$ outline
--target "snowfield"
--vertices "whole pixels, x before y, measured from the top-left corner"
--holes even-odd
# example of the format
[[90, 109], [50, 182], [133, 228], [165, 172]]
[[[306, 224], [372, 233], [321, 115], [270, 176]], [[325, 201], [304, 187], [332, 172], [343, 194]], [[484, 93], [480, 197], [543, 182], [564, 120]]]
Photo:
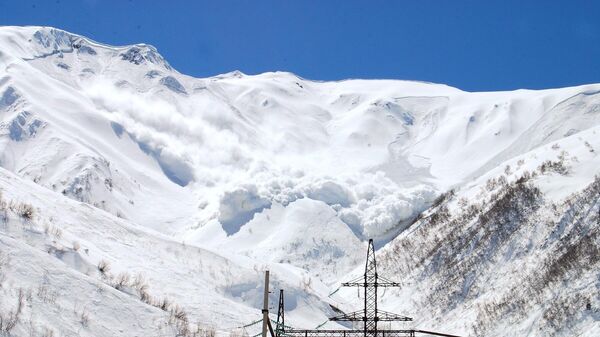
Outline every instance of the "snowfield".
[[[287, 324], [313, 329], [339, 310], [350, 311], [361, 307], [361, 300], [351, 289], [338, 290], [339, 283], [363, 273], [367, 238], [375, 238], [381, 273], [404, 284], [403, 289], [386, 291], [381, 308], [414, 317], [411, 327], [430, 328], [466, 336], [599, 336], [600, 332], [600, 83], [560, 89], [473, 93], [434, 83], [388, 80], [310, 81], [282, 71], [249, 76], [237, 71], [209, 78], [196, 78], [179, 73], [151, 46], [143, 44], [114, 47], [50, 27], [0, 27], [0, 336], [195, 336], [257, 334], [260, 325], [243, 326], [260, 318], [263, 270], [271, 270], [273, 289], [286, 288]], [[332, 321], [324, 327], [341, 327]]]

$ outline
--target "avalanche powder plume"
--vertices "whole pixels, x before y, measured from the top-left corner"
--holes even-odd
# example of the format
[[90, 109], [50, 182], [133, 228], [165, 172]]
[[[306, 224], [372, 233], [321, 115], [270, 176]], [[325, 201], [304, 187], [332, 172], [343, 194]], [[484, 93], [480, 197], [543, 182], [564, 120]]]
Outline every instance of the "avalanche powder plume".
[[[355, 294], [337, 290], [338, 282], [360, 272], [366, 239], [373, 238], [384, 256], [382, 263], [405, 287], [384, 300], [382, 306], [420, 318], [413, 323], [473, 335], [503, 334], [535, 336], [538, 331], [559, 336], [597, 334], [599, 300], [597, 296], [597, 193], [600, 140], [600, 84], [557, 89], [470, 93], [441, 84], [393, 80], [311, 81], [283, 71], [248, 76], [238, 71], [208, 78], [195, 78], [178, 72], [150, 45], [111, 46], [51, 27], [0, 27], [0, 283], [0, 319], [18, 313], [24, 318], [11, 328], [18, 335], [47, 333], [98, 336], [133, 335], [181, 335], [193, 328], [222, 335], [240, 332], [234, 328], [255, 320], [261, 300], [261, 272], [270, 268], [276, 286], [288, 290], [289, 319], [298, 326], [313, 327], [339, 310], [350, 311], [360, 303]], [[551, 308], [566, 308], [564, 321]], [[526, 285], [527, 294], [519, 294], [515, 283]], [[507, 327], [498, 317], [507, 317], [516, 324]]]

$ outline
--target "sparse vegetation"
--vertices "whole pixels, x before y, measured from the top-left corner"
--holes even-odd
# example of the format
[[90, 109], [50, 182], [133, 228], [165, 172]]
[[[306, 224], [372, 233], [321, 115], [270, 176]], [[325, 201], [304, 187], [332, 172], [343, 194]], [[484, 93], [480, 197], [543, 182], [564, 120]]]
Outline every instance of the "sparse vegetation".
[[97, 266], [98, 269], [101, 274], [105, 276], [107, 275], [111, 268], [110, 263], [107, 261], [103, 259], [101, 260], [100, 260]]
[[431, 207], [434, 208], [438, 206], [443, 203], [443, 202], [452, 198], [455, 194], [454, 188], [442, 194], [435, 199]]
[[80, 320], [80, 323], [82, 327], [88, 327], [90, 322], [90, 318], [89, 313], [85, 308], [80, 314], [79, 316]]
[[147, 304], [151, 304], [152, 299], [148, 291], [148, 286], [144, 284], [144, 285], [138, 288], [137, 287], [137, 291], [141, 301]]
[[177, 306], [177, 307], [171, 310], [170, 313], [169, 318], [167, 323], [175, 328], [176, 336], [187, 337], [215, 337], [215, 329], [211, 327], [206, 327], [199, 323], [195, 324], [191, 324], [188, 319], [187, 314], [181, 307]]
[[61, 229], [58, 227], [51, 224], [46, 223], [44, 226], [44, 233], [48, 236], [52, 236], [55, 240], [59, 240], [61, 239], [63, 234]]
[[171, 305], [171, 301], [166, 297], [161, 298], [163, 299], [156, 299], [153, 303], [152, 305], [164, 311], [169, 311]]
[[146, 288], [148, 287], [144, 275], [141, 273], [137, 273], [132, 279], [131, 286], [135, 289], [137, 290], [145, 287]]
[[0, 287], [1, 289], [6, 278], [6, 271], [8, 266], [10, 262], [10, 257], [1, 251], [0, 252]]
[[20, 288], [18, 291], [16, 308], [12, 310], [7, 313], [0, 313], [0, 334], [10, 335], [10, 333], [18, 323], [20, 319], [22, 312], [25, 300], [24, 291]]
[[32, 205], [25, 203], [17, 203], [14, 207], [14, 209], [17, 215], [24, 219], [29, 220], [33, 220], [35, 213], [35, 211]]
[[[105, 282], [118, 290], [122, 291], [129, 286], [136, 291], [141, 301], [147, 304], [169, 313], [168, 325], [174, 328], [177, 336], [186, 337], [215, 337], [215, 329], [204, 327], [200, 324], [190, 324], [186, 311], [179, 305], [171, 300], [167, 297], [154, 297], [149, 293], [146, 279], [142, 273], [138, 273], [131, 277], [129, 273], [125, 272], [121, 273], [113, 279], [109, 272], [111, 268], [109, 262], [102, 260], [98, 263], [98, 269], [102, 275], [106, 278]], [[87, 327], [89, 323], [89, 313], [85, 310], [79, 314], [81, 326]]]
[[48, 327], [44, 327], [43, 334], [42, 332], [42, 337], [54, 337], [55, 335], [54, 330], [52, 328]]
[[0, 222], [5, 223], [8, 219], [8, 213], [7, 215], [8, 206], [7, 202], [4, 200], [2, 190], [0, 190]]
[[540, 173], [540, 174], [544, 174], [548, 172], [554, 172], [563, 175], [569, 174], [570, 168], [566, 163], [566, 156], [569, 154], [563, 150], [555, 161], [549, 160], [544, 161], [537, 169]]
[[[549, 302], [547, 292], [554, 292], [564, 284], [579, 279], [600, 265], [600, 227], [600, 180], [598, 176], [584, 191], [574, 194], [562, 204], [556, 204], [545, 200], [531, 179], [536, 176], [539, 169], [534, 172], [524, 171], [520, 177], [509, 183], [504, 175], [487, 181], [482, 193], [474, 200], [458, 199], [459, 209], [452, 213], [448, 210], [449, 198], [430, 210], [414, 225], [410, 236], [399, 238], [378, 261], [381, 268], [393, 270], [397, 275], [414, 273], [412, 278], [432, 280], [431, 288], [422, 290], [429, 295], [419, 304], [424, 307], [445, 308], [449, 310], [467, 301], [475, 301], [478, 315], [472, 327], [473, 335], [479, 336], [494, 335], [496, 323], [502, 319], [519, 320], [524, 319], [531, 308], [538, 306], [544, 307], [543, 320], [538, 323], [548, 328], [542, 331], [570, 331], [570, 322], [577, 320], [576, 316], [591, 315], [598, 312], [587, 310], [595, 307], [589, 300], [590, 296], [575, 298], [567, 296], [552, 296]], [[479, 297], [484, 291], [488, 278], [496, 272], [490, 271], [511, 252], [510, 259], [518, 259], [521, 255], [529, 254], [531, 249], [543, 249], [545, 254], [534, 270], [523, 269], [514, 272], [510, 288], [501, 292], [499, 297], [482, 301]], [[538, 248], [528, 241], [520, 242], [515, 240], [532, 237], [532, 228], [535, 234], [547, 238], [542, 247]], [[545, 167], [564, 172], [554, 165], [560, 165], [560, 157], [558, 163]], [[555, 220], [546, 220], [545, 216], [558, 218]]]
[[198, 324], [197, 325], [197, 337], [215, 337], [216, 333], [215, 328], [213, 327], [203, 327], [202, 325]]
[[56, 299], [58, 298], [58, 293], [54, 291], [51, 290], [49, 286], [45, 284], [41, 284], [38, 288], [36, 294], [39, 300], [40, 300], [45, 303], [52, 304], [56, 303]]
[[130, 276], [128, 273], [124, 272], [118, 275], [115, 279], [113, 285], [114, 289], [121, 290], [128, 286], [130, 282]]

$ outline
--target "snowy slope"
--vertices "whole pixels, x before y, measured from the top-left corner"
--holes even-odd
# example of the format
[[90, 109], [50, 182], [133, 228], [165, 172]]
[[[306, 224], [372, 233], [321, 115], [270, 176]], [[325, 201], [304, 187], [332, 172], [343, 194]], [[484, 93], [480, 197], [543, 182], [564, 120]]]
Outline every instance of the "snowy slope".
[[[448, 207], [457, 216], [493, 192], [479, 192], [503, 174], [509, 182], [527, 170], [534, 171], [547, 160], [569, 163], [566, 171], [552, 164], [528, 183], [540, 191], [542, 201], [524, 219], [546, 216], [591, 183], [599, 171], [600, 84], [550, 90], [472, 93], [439, 84], [388, 80], [316, 82], [279, 72], [251, 76], [235, 72], [209, 78], [194, 78], [177, 72], [151, 45], [113, 47], [62, 30], [44, 27], [0, 27], [0, 187], [6, 200], [35, 205], [40, 217], [29, 221], [33, 230], [20, 229], [18, 212], [8, 211], [2, 235], [2, 249], [39, 273], [11, 273], [5, 290], [15, 295], [16, 284], [27, 278], [31, 290], [46, 269], [67, 275], [84, 290], [112, 283], [98, 274], [98, 263], [103, 259], [112, 262], [115, 279], [121, 271], [143, 272], [151, 282], [150, 288], [180, 304], [192, 319], [215, 325], [224, 318], [233, 326], [253, 320], [260, 301], [261, 270], [269, 267], [290, 292], [290, 318], [307, 327], [321, 323], [331, 311], [327, 303], [349, 310], [358, 304], [353, 293], [345, 292], [329, 297], [339, 281], [360, 272], [366, 239], [373, 237], [384, 254], [393, 254], [405, 240], [423, 241], [416, 254], [425, 256], [432, 242], [451, 240], [460, 230], [432, 230], [447, 223], [430, 224], [416, 218], [441, 211], [434, 201], [453, 187], [456, 192]], [[425, 318], [416, 322], [474, 333], [481, 298], [436, 302], [427, 297], [437, 282], [454, 284], [448, 273], [429, 271], [436, 263], [432, 256], [444, 253], [444, 245], [436, 245], [411, 273], [398, 273], [411, 286], [399, 293], [412, 301], [387, 304], [401, 311], [409, 309]], [[120, 310], [117, 301], [133, 302], [147, 313], [138, 322], [155, 321], [166, 315], [119, 291], [111, 293], [116, 300], [102, 298], [108, 313]], [[491, 257], [477, 262], [492, 280], [504, 268], [518, 268], [520, 261], [508, 253], [510, 264]], [[515, 242], [538, 244], [545, 232], [527, 221]], [[74, 240], [90, 251], [90, 258], [72, 250], [39, 256], [52, 247], [70, 247]], [[506, 328], [512, 333], [535, 335], [536, 323], [520, 317], [522, 328]], [[491, 288], [482, 287], [481, 296], [491, 296], [499, 287], [509, 292], [512, 280], [501, 279]], [[66, 233], [59, 241], [40, 234], [47, 222]], [[113, 323], [123, 329], [109, 335], [133, 333], [144, 335], [151, 330]], [[493, 227], [491, 219], [470, 218], [469, 228]], [[456, 248], [456, 259], [469, 257], [473, 250]], [[67, 317], [57, 328], [75, 331]], [[538, 325], [543, 331], [568, 332], [546, 325]], [[419, 227], [428, 227], [427, 235], [417, 236]], [[58, 281], [54, 291], [68, 293]], [[457, 318], [458, 325], [448, 324], [448, 318]], [[485, 328], [500, 334], [498, 325]], [[419, 288], [411, 279], [425, 280]], [[539, 256], [554, 252], [544, 247]], [[589, 228], [598, 229], [594, 217]], [[86, 333], [100, 334], [90, 326]], [[390, 273], [399, 268], [389, 263]], [[589, 291], [591, 282], [580, 286]], [[433, 321], [432, 312], [441, 320]]]
[[[413, 324], [419, 327], [434, 327], [473, 336], [547, 336], [595, 336], [600, 332], [598, 282], [600, 263], [600, 173], [600, 158], [596, 150], [600, 145], [600, 127], [595, 127], [515, 157], [476, 179], [444, 195], [436, 206], [425, 212], [407, 229], [380, 251], [379, 268], [403, 284], [402, 290], [389, 292], [382, 303], [382, 308], [418, 318]], [[352, 291], [342, 290], [340, 295], [359, 307], [361, 302]], [[362, 271], [358, 268], [353, 274], [358, 275]]]
[[[155, 333], [161, 324], [169, 331], [175, 329], [167, 307], [166, 314], [156, 307], [161, 300], [166, 299], [186, 312], [190, 322], [207, 322], [205, 327], [219, 328], [239, 326], [241, 322], [250, 322], [258, 316], [256, 309], [262, 298], [262, 271], [265, 266], [253, 261], [243, 260], [238, 263], [201, 248], [191, 246], [84, 204], [65, 198], [55, 199], [55, 193], [0, 169], [0, 178], [3, 193], [0, 208], [2, 219], [0, 238], [2, 242], [0, 278], [3, 297], [2, 306], [7, 312], [15, 306], [13, 300], [20, 288], [28, 294], [27, 311], [22, 316], [35, 322], [34, 332], [47, 327], [60, 330], [60, 334], [73, 333], [94, 336], [134, 333], [141, 336], [149, 332]], [[312, 288], [303, 286], [308, 279], [305, 273], [282, 266], [273, 265], [274, 283], [289, 290], [289, 298], [297, 304], [289, 308], [291, 317], [295, 316], [294, 309], [302, 310], [305, 305], [320, 311], [307, 318], [323, 320], [330, 309], [318, 297], [326, 298], [327, 288], [316, 281]], [[54, 317], [37, 321], [51, 311], [59, 315], [66, 310], [69, 315], [62, 315], [60, 322]], [[79, 321], [84, 309], [89, 313], [90, 323], [83, 327]], [[23, 216], [22, 205], [32, 205], [32, 216]], [[22, 326], [18, 336], [29, 330], [29, 326]], [[127, 280], [122, 288], [117, 285], [122, 277]], [[103, 262], [109, 265], [103, 273], [100, 269]], [[142, 285], [149, 300], [142, 297]]]

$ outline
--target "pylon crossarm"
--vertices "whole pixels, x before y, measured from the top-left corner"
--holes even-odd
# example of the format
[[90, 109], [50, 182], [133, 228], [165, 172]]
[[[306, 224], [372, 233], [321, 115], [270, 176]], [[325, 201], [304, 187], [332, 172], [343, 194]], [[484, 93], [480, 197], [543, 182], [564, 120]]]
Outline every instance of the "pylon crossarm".
[[400, 283], [394, 282], [369, 282], [365, 283], [364, 281], [362, 282], [348, 282], [342, 283], [343, 286], [350, 287], [376, 287], [374, 286], [381, 287], [400, 287], [401, 285]]
[[384, 283], [379, 283], [378, 281], [377, 286], [380, 287], [401, 287], [401, 284], [399, 283], [394, 282]]
[[348, 313], [330, 318], [331, 321], [363, 321], [364, 311], [356, 311], [354, 312]]
[[358, 281], [356, 282], [346, 282], [342, 283], [342, 286], [347, 287], [363, 287], [367, 286], [368, 287], [370, 286], [374, 286], [375, 283], [366, 283]]
[[387, 287], [400, 287], [401, 285], [400, 283], [393, 281], [381, 276], [378, 276], [378, 286]]
[[411, 321], [414, 320], [410, 317], [404, 316], [389, 312], [381, 310], [378, 310], [378, 320], [381, 321]]

